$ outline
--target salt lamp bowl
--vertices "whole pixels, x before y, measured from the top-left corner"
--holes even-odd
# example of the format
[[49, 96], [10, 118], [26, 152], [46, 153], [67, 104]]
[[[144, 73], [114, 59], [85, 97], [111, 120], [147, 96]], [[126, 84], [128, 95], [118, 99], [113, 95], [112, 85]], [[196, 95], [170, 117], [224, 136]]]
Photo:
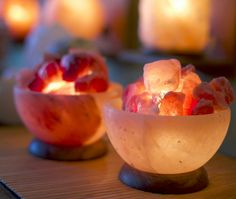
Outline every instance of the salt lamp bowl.
[[216, 152], [222, 143], [227, 132], [230, 120], [230, 109], [223, 110], [212, 114], [189, 116], [156, 116], [133, 113], [121, 110], [121, 100], [111, 100], [113, 101], [104, 107], [104, 118], [108, 136], [115, 149], [125, 162], [132, 167], [141, 171], [160, 174], [179, 174], [193, 171], [204, 165]]
[[17, 110], [22, 120], [31, 133], [38, 139], [44, 142], [52, 145], [65, 147], [84, 146], [93, 144], [103, 136], [105, 132], [101, 110], [105, 101], [121, 96], [121, 86], [117, 84], [112, 84], [107, 92], [91, 94], [77, 95], [57, 95], [44, 93], [34, 92], [24, 88], [14, 87], [14, 99]]

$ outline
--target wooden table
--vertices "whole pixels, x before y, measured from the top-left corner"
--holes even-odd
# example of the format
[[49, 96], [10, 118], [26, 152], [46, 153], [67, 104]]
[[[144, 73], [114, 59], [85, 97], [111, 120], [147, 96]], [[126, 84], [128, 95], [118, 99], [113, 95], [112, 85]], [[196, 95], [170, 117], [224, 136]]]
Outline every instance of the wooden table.
[[45, 160], [30, 155], [27, 151], [27, 147], [32, 137], [24, 127], [0, 127], [0, 178], [4, 181], [20, 195], [25, 199], [65, 199], [97, 198], [106, 199], [111, 198], [115, 199], [119, 198], [126, 199], [176, 199], [236, 199], [236, 159], [217, 154], [207, 163], [206, 167], [209, 176], [210, 184], [205, 190], [196, 193], [181, 195], [165, 195], [148, 193], [129, 188], [121, 183], [117, 178], [119, 170], [123, 162], [114, 151], [111, 147], [107, 156], [96, 160], [80, 162], [65, 162]]

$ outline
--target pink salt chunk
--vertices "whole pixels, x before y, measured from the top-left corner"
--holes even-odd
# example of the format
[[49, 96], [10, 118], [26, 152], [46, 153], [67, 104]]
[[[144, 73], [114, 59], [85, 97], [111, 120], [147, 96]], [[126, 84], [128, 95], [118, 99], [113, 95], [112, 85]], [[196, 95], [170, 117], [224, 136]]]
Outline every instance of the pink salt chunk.
[[203, 99], [199, 100], [195, 107], [194, 107], [192, 111], [192, 115], [197, 115], [210, 114], [214, 112], [213, 102], [209, 100], [202, 98]]
[[88, 66], [88, 61], [86, 58], [86, 57], [74, 54], [65, 54], [61, 59], [60, 65], [63, 72], [63, 80], [70, 82], [72, 82], [76, 80], [80, 74], [84, 72]]
[[35, 75], [35, 77], [32, 82], [30, 82], [29, 86], [28, 84], [29, 89], [33, 91], [40, 92], [45, 88], [46, 84], [39, 76]]
[[[84, 64], [87, 63], [87, 69], [94, 72], [98, 73], [98, 72], [102, 74], [108, 78], [108, 71], [105, 60], [104, 59], [101, 55], [95, 52], [91, 51], [86, 51], [79, 49], [73, 49], [73, 48], [69, 50], [69, 54], [72, 54], [76, 56], [81, 60], [83, 60]], [[85, 75], [87, 75], [86, 73]]]
[[75, 90], [78, 92], [104, 92], [108, 89], [109, 85], [108, 80], [103, 75], [95, 73], [92, 73], [92, 74], [84, 76], [85, 77], [78, 78], [76, 82], [75, 83]]
[[220, 77], [213, 79], [209, 84], [211, 88], [215, 91], [216, 95], [216, 100], [219, 106], [224, 105], [222, 106], [227, 106], [231, 104], [233, 102], [234, 98], [234, 92], [232, 87], [229, 81], [224, 77]]
[[195, 67], [191, 64], [188, 64], [188, 65], [182, 68], [181, 71], [181, 76], [184, 76], [189, 74], [190, 73], [195, 73], [196, 71]]
[[213, 89], [207, 82], [203, 82], [200, 84], [194, 89], [193, 94], [194, 98], [198, 100], [203, 99], [212, 101], [215, 105], [216, 101], [215, 96], [215, 91]]
[[183, 86], [182, 84], [182, 89], [185, 90], [191, 90], [191, 91], [197, 86], [201, 83], [201, 79], [200, 78], [197, 74], [193, 72], [189, 72], [189, 73], [182, 77], [181, 79]]
[[195, 102], [195, 101], [191, 93], [185, 93], [185, 99], [183, 105], [183, 115], [191, 115], [192, 109], [192, 107]]
[[123, 109], [125, 109], [125, 108], [129, 102], [131, 98], [135, 95], [138, 95], [144, 92], [145, 88], [144, 85], [143, 80], [142, 78], [138, 80], [134, 83], [128, 85], [125, 90], [123, 96]]
[[190, 110], [192, 106], [193, 100], [193, 95], [192, 95], [194, 88], [198, 86], [201, 82], [201, 80], [197, 74], [193, 72], [190, 71], [184, 75], [181, 80], [182, 82], [182, 88], [181, 92], [185, 94], [185, 98], [183, 106], [184, 110], [184, 115], [188, 115], [190, 114]]
[[174, 59], [169, 59], [171, 60], [166, 60], [156, 61], [145, 65], [144, 68], [144, 75], [143, 73], [144, 80], [144, 84], [147, 90], [153, 93], [167, 92], [176, 90], [178, 88], [180, 77], [181, 65], [179, 61]]
[[179, 92], [175, 92], [171, 91], [172, 92], [168, 92], [161, 101], [160, 104], [159, 111], [160, 109], [160, 115], [168, 115], [172, 116], [179, 115], [183, 115], [183, 105], [185, 96], [184, 94]]
[[129, 111], [130, 112], [136, 112], [146, 114], [155, 114], [156, 112], [157, 106], [155, 106], [155, 104], [152, 100], [152, 95], [150, 93], [146, 92], [144, 92], [144, 93], [136, 95], [133, 95], [128, 102], [126, 108], [125, 106], [125, 110]]
[[49, 62], [45, 62], [39, 69], [37, 73], [40, 78], [45, 81], [50, 82], [56, 80], [62, 80], [62, 72], [59, 65], [56, 61], [47, 61]]

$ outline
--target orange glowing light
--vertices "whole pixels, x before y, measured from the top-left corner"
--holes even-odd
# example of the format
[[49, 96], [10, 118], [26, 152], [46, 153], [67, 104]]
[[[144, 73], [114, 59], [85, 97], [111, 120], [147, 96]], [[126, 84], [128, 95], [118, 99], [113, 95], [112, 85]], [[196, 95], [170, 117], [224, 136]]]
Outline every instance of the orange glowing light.
[[14, 37], [19, 38], [24, 38], [37, 22], [39, 13], [39, 6], [37, 1], [35, 0], [28, 1], [22, 0], [5, 0], [3, 3], [3, 17], [10, 31]]
[[76, 94], [74, 87], [74, 83], [69, 83], [65, 81], [57, 81], [55, 82], [51, 82], [43, 89], [43, 93], [47, 93], [62, 94], [67, 94], [71, 95]]
[[189, 6], [192, 6], [190, 5], [189, 5], [188, 0], [177, 0], [179, 1], [173, 0], [169, 0], [169, 4], [172, 12], [175, 12], [180, 14], [185, 12], [188, 11]]
[[161, 0], [140, 0], [139, 13], [139, 35], [140, 39], [144, 46], [150, 48], [159, 49], [163, 51], [179, 52], [186, 53], [198, 53], [202, 51], [207, 45], [209, 40], [210, 18], [210, 0]]
[[[61, 25], [73, 35], [79, 37], [86, 39], [93, 39], [99, 36], [103, 29], [105, 21], [104, 14], [101, 2], [98, 0], [59, 0], [55, 1], [49, 1], [46, 5], [46, 10], [45, 17], [54, 23], [55, 21]], [[51, 17], [54, 20], [50, 20]]]

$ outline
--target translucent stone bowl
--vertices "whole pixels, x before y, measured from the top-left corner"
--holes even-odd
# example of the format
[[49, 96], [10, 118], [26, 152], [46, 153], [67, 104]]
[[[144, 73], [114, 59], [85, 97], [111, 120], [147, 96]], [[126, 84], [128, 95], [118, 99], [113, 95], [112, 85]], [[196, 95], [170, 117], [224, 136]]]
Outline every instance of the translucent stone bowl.
[[197, 169], [204, 165], [216, 152], [222, 143], [227, 132], [230, 120], [230, 109], [228, 109], [211, 114], [206, 115], [186, 116], [159, 116], [147, 115], [122, 111], [121, 108], [121, 100], [114, 100], [104, 106], [104, 119], [109, 139], [117, 152], [127, 164], [139, 170], [152, 173], [163, 174], [176, 174], [189, 172]]
[[104, 135], [105, 131], [102, 114], [102, 106], [107, 101], [121, 96], [122, 88], [119, 84], [112, 83], [108, 91], [102, 93], [79, 95], [58, 95], [35, 92], [23, 88], [15, 87], [14, 90], [14, 99], [17, 110], [23, 122], [32, 134], [37, 138], [47, 143], [59, 146], [83, 146], [91, 144], [97, 141]]

